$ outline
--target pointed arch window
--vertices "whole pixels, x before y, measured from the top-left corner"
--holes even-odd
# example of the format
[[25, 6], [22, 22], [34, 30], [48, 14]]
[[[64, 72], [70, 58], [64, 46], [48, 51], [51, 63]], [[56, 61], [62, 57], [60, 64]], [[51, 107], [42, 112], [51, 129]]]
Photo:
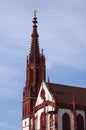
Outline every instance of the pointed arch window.
[[71, 130], [70, 127], [70, 118], [68, 114], [66, 113], [64, 113], [62, 117], [62, 130]]
[[77, 130], [84, 130], [84, 120], [81, 114], [80, 113], [77, 117]]

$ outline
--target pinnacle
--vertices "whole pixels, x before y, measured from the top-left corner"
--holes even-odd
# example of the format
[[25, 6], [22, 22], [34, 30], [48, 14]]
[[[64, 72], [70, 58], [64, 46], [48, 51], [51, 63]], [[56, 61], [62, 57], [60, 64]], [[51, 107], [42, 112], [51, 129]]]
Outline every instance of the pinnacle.
[[33, 29], [31, 37], [32, 37], [31, 46], [29, 58], [29, 63], [34, 65], [38, 64], [36, 65], [40, 64], [40, 52], [38, 40], [39, 34], [38, 36], [37, 27], [37, 23], [36, 10], [34, 12], [33, 25]]

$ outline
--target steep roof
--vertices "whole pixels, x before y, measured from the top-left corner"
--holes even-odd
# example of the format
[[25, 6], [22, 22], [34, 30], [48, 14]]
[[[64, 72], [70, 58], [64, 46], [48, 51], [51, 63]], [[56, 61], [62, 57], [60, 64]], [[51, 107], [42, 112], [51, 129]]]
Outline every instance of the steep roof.
[[57, 104], [57, 106], [66, 107], [72, 106], [72, 99], [73, 95], [75, 98], [75, 102], [77, 107], [81, 109], [82, 108], [86, 110], [86, 88], [83, 88], [71, 86], [66, 85], [56, 84], [50, 83], [49, 86], [49, 88], [55, 99]]

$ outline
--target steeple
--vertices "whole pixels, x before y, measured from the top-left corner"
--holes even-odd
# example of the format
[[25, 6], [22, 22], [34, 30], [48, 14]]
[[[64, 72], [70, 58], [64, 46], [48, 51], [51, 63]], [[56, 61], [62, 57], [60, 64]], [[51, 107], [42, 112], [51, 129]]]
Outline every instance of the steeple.
[[40, 51], [38, 39], [39, 37], [37, 29], [37, 22], [36, 11], [34, 11], [34, 17], [32, 23], [33, 21], [33, 25], [31, 37], [31, 46], [29, 55], [27, 56], [26, 65], [26, 78], [25, 87], [23, 93], [23, 118], [30, 117], [31, 117], [33, 110], [36, 100], [39, 89], [42, 81], [45, 81], [46, 75], [45, 57], [43, 53], [43, 48], [41, 54]]
[[32, 37], [32, 39], [31, 43], [32, 41], [31, 46], [29, 57], [29, 63], [33, 65], [39, 65], [40, 63], [40, 53], [38, 40], [39, 34], [38, 36], [37, 27], [37, 23], [36, 10], [34, 12], [33, 25], [33, 29], [31, 37]]

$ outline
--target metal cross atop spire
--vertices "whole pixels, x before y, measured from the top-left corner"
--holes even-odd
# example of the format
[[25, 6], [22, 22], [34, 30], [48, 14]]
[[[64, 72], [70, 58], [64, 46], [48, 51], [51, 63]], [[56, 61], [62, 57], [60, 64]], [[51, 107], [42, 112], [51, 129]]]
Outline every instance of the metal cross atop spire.
[[37, 10], [34, 10], [34, 17], [36, 17]]

